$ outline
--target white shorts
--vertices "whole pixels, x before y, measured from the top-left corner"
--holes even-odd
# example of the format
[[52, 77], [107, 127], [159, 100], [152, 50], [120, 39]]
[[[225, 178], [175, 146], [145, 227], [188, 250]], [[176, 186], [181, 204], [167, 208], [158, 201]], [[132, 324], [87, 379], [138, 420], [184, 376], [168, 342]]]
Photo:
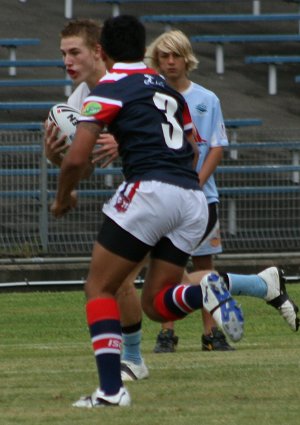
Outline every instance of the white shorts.
[[138, 239], [150, 246], [155, 246], [158, 241], [163, 237], [168, 237], [178, 249], [189, 254], [199, 245], [206, 229], [208, 218], [208, 208], [206, 198], [202, 191], [193, 190], [189, 190], [173, 185], [156, 181], [143, 181], [129, 184], [125, 182], [120, 185], [115, 194], [103, 207], [103, 212], [120, 226]]

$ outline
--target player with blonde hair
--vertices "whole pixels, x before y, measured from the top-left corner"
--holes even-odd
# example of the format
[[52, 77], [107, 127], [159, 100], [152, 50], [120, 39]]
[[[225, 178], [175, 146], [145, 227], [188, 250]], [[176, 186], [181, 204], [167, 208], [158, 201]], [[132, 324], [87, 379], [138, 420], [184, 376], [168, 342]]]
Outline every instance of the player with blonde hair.
[[[216, 94], [202, 86], [190, 80], [189, 73], [198, 67], [198, 61], [193, 52], [191, 44], [186, 35], [179, 29], [163, 33], [151, 43], [146, 52], [146, 56], [148, 63], [164, 76], [169, 84], [183, 95], [189, 107], [193, 122], [201, 137], [201, 141], [198, 145], [199, 157], [197, 168], [200, 183], [209, 205], [209, 222], [206, 236], [199, 246], [192, 252], [191, 257], [195, 270], [206, 270], [213, 269], [213, 256], [222, 252], [218, 214], [219, 196], [213, 174], [216, 168], [222, 159], [224, 147], [228, 146], [228, 142], [220, 102]], [[224, 274], [224, 278], [232, 295], [244, 294], [264, 298], [277, 308], [281, 308], [280, 312], [293, 330], [297, 330], [298, 326], [297, 312], [290, 301], [285, 304], [286, 296], [281, 297], [278, 306], [274, 299], [281, 296], [281, 288], [284, 284], [279, 271], [274, 266], [257, 275], [246, 276], [244, 275]], [[233, 349], [228, 343], [223, 332], [217, 328], [213, 319], [206, 311], [202, 310], [204, 333], [202, 337], [202, 349], [206, 351], [229, 350]], [[169, 322], [162, 325], [162, 329], [158, 335], [154, 352], [174, 352], [178, 339], [174, 333], [174, 322]], [[270, 292], [270, 288], [275, 285], [276, 290]]]

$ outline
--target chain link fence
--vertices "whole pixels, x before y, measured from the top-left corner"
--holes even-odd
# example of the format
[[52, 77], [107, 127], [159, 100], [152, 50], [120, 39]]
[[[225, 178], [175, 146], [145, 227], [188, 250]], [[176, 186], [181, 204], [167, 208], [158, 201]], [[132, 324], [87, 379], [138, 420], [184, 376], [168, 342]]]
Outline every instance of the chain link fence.
[[[49, 208], [54, 197], [59, 170], [48, 163], [43, 153], [43, 131], [1, 131], [0, 136], [0, 212], [1, 240], [0, 257], [5, 258], [11, 257], [20, 258], [39, 256], [88, 256], [102, 220], [101, 206], [112, 194], [122, 179], [120, 164], [116, 163], [109, 169], [96, 168], [91, 178], [80, 183], [78, 208], [59, 220], [52, 218]], [[256, 253], [296, 252], [300, 250], [300, 141], [295, 137], [300, 131], [294, 131], [290, 134], [277, 132], [266, 138], [257, 134], [246, 132], [237, 140], [236, 135], [228, 134], [231, 141], [230, 148], [226, 150], [223, 161], [216, 174], [216, 179], [220, 194], [220, 211], [221, 231], [224, 253]]]

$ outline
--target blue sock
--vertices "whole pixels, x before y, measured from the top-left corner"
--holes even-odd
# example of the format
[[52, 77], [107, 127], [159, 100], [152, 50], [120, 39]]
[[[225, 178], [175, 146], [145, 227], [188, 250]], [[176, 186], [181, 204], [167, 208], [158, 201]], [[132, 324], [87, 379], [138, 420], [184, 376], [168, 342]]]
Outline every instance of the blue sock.
[[142, 363], [142, 359], [140, 347], [141, 343], [142, 331], [141, 326], [141, 322], [131, 326], [122, 327], [122, 349], [121, 360], [130, 361], [138, 365]]
[[229, 290], [232, 295], [241, 295], [255, 297], [260, 298], [264, 298], [267, 293], [267, 284], [262, 278], [257, 275], [247, 275], [235, 274], [227, 273], [228, 278], [229, 282]]

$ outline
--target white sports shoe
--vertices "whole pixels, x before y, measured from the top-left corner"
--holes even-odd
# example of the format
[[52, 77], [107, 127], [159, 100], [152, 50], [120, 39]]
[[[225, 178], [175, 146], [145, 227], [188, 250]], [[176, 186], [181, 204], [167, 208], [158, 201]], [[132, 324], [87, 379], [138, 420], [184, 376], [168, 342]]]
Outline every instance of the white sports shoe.
[[218, 325], [231, 340], [235, 342], [239, 341], [243, 335], [243, 328], [244, 320], [242, 311], [227, 289], [226, 285], [217, 273], [209, 273], [203, 277], [200, 283], [202, 290], [203, 302], [203, 306], [213, 317]]
[[118, 393], [114, 395], [110, 396], [105, 395], [105, 393], [98, 388], [91, 396], [85, 396], [80, 398], [79, 400], [72, 404], [73, 407], [86, 408], [94, 408], [112, 406], [119, 406], [123, 407], [130, 406], [131, 402], [130, 395], [128, 391], [125, 387], [121, 387]]
[[265, 297], [266, 303], [277, 309], [281, 315], [288, 324], [292, 330], [297, 331], [299, 327], [300, 320], [297, 316], [299, 309], [289, 297], [286, 290], [283, 273], [282, 271], [276, 267], [270, 267], [257, 274], [266, 282], [267, 286], [267, 294]]
[[122, 360], [121, 363], [121, 375], [122, 381], [132, 381], [145, 379], [149, 377], [149, 372], [147, 367], [144, 362], [143, 360], [142, 363], [138, 365], [130, 361]]

